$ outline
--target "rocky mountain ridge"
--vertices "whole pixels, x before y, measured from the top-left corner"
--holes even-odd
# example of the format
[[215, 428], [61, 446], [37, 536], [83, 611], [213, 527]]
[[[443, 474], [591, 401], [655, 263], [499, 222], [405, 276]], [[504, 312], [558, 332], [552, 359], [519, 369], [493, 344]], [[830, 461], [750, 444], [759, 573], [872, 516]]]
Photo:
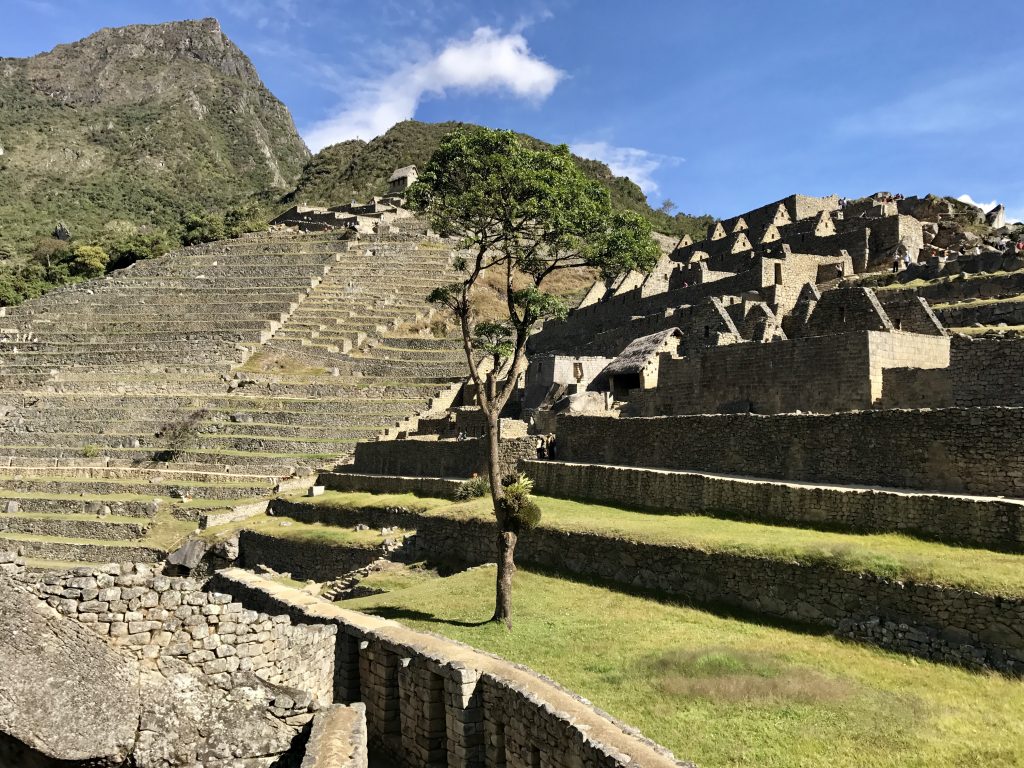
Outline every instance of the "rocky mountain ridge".
[[126, 220], [136, 225], [168, 226], [185, 212], [225, 206], [259, 193], [282, 194], [293, 186], [309, 154], [286, 107], [264, 86], [249, 58], [224, 34], [215, 18], [108, 29], [27, 59], [0, 58], [0, 239], [23, 249], [37, 235], [63, 220], [74, 235], [96, 232], [113, 221]]

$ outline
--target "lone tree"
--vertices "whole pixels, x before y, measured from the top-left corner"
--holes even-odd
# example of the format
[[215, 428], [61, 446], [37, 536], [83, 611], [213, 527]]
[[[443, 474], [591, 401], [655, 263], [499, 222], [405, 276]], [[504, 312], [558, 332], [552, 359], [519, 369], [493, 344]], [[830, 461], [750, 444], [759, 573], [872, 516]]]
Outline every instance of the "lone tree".
[[[564, 317], [568, 309], [560, 297], [544, 291], [544, 280], [559, 270], [592, 267], [608, 278], [630, 270], [650, 271], [660, 253], [650, 234], [650, 223], [631, 212], [613, 212], [607, 189], [583, 175], [565, 145], [551, 148], [528, 148], [513, 132], [476, 128], [460, 129], [446, 136], [407, 195], [411, 208], [427, 213], [432, 228], [443, 236], [460, 237], [463, 253], [454, 266], [466, 276], [462, 280], [434, 290], [428, 300], [451, 311], [460, 327], [467, 365], [486, 424], [489, 485], [498, 529], [497, 548], [496, 608], [492, 619], [511, 628], [514, 552], [519, 534], [539, 523], [540, 510], [530, 497], [531, 483], [524, 477], [503, 484], [499, 466], [499, 418], [526, 367], [526, 343], [531, 332], [545, 319]], [[474, 304], [474, 290], [485, 273], [492, 274], [488, 282], [502, 285], [506, 305], [499, 318], [483, 318]], [[493, 361], [490, 371], [482, 375], [476, 363], [485, 353]]]

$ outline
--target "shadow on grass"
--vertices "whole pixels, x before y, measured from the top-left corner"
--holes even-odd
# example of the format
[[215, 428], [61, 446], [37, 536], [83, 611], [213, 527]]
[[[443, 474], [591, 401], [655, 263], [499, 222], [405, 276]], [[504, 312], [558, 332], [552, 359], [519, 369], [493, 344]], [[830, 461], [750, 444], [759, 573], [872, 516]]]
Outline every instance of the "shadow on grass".
[[442, 618], [427, 612], [412, 609], [389, 606], [380, 606], [376, 607], [369, 607], [361, 609], [362, 612], [387, 619], [396, 620], [409, 620], [463, 627], [480, 627], [492, 623], [490, 619], [476, 622]]

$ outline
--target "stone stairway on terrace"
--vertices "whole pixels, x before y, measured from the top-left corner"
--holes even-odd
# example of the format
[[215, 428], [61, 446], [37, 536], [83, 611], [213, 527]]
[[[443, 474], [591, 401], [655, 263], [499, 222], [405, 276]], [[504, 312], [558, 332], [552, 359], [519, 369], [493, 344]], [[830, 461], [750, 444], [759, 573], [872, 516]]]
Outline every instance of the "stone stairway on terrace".
[[191, 248], [7, 309], [0, 319], [0, 546], [12, 545], [30, 558], [77, 562], [159, 559], [192, 531], [201, 515], [224, 510], [257, 508], [277, 490], [309, 484], [317, 468], [346, 460], [358, 440], [373, 439], [454, 396], [465, 372], [455, 341], [417, 336], [406, 338], [394, 329], [428, 316], [427, 293], [450, 278], [451, 250], [413, 219], [371, 236], [271, 234]]

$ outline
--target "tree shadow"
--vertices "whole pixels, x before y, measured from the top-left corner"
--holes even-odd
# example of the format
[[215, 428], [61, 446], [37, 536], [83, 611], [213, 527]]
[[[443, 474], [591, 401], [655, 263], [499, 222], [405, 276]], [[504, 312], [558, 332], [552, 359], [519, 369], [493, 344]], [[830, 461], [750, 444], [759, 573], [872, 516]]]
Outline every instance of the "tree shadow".
[[386, 619], [398, 620], [402, 619], [462, 627], [480, 627], [492, 623], [490, 619], [476, 622], [442, 618], [427, 612], [412, 609], [389, 606], [378, 606], [360, 609], [364, 612]]

